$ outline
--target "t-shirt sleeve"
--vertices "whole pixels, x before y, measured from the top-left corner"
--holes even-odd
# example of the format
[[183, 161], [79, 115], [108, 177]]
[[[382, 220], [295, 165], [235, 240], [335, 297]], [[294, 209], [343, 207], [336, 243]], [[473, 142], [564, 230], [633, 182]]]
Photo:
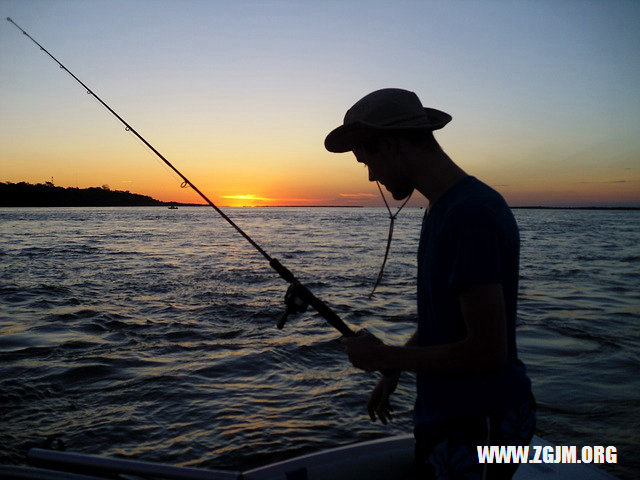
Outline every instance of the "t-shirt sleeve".
[[451, 242], [452, 262], [448, 280], [449, 289], [457, 290], [467, 285], [483, 283], [502, 283], [502, 279], [499, 230], [495, 220], [489, 211], [479, 208], [455, 216], [451, 231]]

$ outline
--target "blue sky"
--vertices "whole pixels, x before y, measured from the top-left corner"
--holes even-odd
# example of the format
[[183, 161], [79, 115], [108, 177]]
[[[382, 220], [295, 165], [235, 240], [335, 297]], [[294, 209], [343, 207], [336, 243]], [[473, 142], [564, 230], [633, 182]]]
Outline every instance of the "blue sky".
[[[13, 18], [170, 157], [218, 195], [249, 194], [272, 199], [336, 203], [342, 193], [376, 193], [350, 156], [325, 153], [322, 143], [326, 133], [341, 122], [345, 109], [371, 90], [394, 86], [416, 91], [424, 104], [450, 112], [455, 120], [437, 135], [445, 150], [466, 170], [499, 189], [511, 204], [640, 205], [640, 53], [640, 1], [365, 1], [237, 1], [61, 1], [0, 0], [0, 14]], [[132, 141], [79, 88], [5, 20], [0, 27], [0, 181], [44, 181], [53, 176], [58, 184], [86, 186], [100, 184], [170, 198], [176, 184]]]

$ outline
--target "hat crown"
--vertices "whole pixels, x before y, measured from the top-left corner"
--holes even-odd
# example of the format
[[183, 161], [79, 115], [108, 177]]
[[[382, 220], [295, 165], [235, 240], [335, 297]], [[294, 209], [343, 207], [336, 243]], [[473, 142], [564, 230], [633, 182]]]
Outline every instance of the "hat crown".
[[344, 152], [352, 150], [373, 133], [418, 130], [427, 130], [434, 131], [442, 128], [453, 118], [445, 112], [432, 108], [425, 108], [415, 93], [407, 90], [395, 88], [387, 88], [372, 92], [358, 101], [347, 111], [342, 124], [329, 133], [325, 139], [325, 147], [332, 152]]
[[375, 91], [367, 95], [353, 105], [347, 112], [344, 118], [345, 125], [357, 122], [361, 122], [377, 126], [383, 126], [400, 125], [405, 122], [423, 119], [426, 117], [424, 108], [417, 95], [413, 92], [401, 89], [393, 88], [388, 88]]

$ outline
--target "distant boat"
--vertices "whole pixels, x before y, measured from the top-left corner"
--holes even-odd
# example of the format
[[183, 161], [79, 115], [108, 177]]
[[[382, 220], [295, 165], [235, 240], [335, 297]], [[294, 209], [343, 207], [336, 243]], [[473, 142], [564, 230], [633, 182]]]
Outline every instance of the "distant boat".
[[170, 209], [178, 209], [178, 206], [174, 205], [171, 205], [167, 208]]

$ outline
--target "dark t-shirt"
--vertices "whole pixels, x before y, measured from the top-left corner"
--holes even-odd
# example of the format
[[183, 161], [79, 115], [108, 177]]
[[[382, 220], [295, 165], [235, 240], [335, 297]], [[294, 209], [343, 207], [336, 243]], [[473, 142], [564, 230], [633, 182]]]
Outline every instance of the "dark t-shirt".
[[416, 425], [437, 423], [463, 415], [485, 415], [503, 411], [529, 398], [531, 386], [523, 364], [517, 357], [515, 334], [519, 265], [519, 234], [516, 222], [508, 206], [500, 194], [475, 178], [468, 176], [459, 181], [438, 200], [424, 217], [418, 254], [418, 345], [425, 346], [451, 343], [465, 339], [466, 329], [459, 304], [458, 293], [465, 285], [488, 283], [501, 283], [505, 298], [508, 344], [508, 357], [504, 369], [496, 373], [481, 375], [454, 375], [440, 376], [417, 373], [417, 397], [414, 416]]

